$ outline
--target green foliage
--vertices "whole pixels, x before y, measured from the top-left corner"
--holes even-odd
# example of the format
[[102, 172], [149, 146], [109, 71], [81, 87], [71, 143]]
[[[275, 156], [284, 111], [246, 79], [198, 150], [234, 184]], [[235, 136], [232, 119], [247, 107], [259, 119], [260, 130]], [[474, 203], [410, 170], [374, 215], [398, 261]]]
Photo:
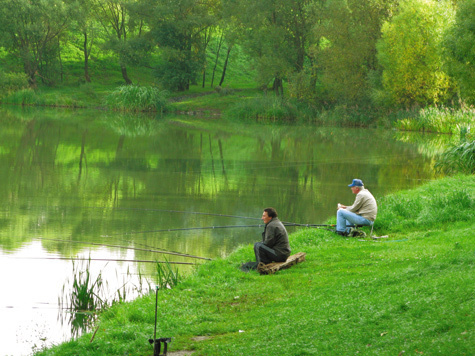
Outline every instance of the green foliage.
[[364, 1], [356, 0], [335, 0], [326, 2], [325, 6], [321, 6], [319, 1], [314, 3], [315, 12], [321, 15], [323, 21], [318, 21], [314, 29], [314, 35], [320, 40], [313, 46], [311, 54], [314, 59], [314, 66], [318, 72], [319, 79], [325, 91], [319, 100], [329, 102], [334, 102], [338, 105], [353, 105], [368, 101], [370, 90], [369, 75], [378, 68], [375, 48], [377, 40], [381, 37], [381, 29], [383, 22], [389, 19], [400, 0], [383, 1], [377, 0]]
[[385, 90], [389, 93], [394, 104], [408, 106], [444, 103], [452, 96], [453, 86], [449, 77], [442, 69], [443, 61], [441, 44], [443, 31], [447, 29], [453, 21], [454, 13], [449, 3], [445, 1], [421, 0], [414, 1], [401, 1], [399, 13], [382, 27], [382, 38], [378, 44], [378, 59], [384, 70], [382, 79]]
[[28, 82], [26, 74], [22, 73], [10, 73], [0, 72], [0, 96], [7, 95], [13, 92], [24, 89], [28, 87]]
[[161, 91], [157, 88], [153, 87], [146, 87], [131, 85], [126, 85], [118, 88], [106, 97], [106, 103], [110, 108], [121, 111], [167, 111], [167, 92]]
[[408, 110], [409, 118], [402, 118], [395, 122], [395, 127], [401, 130], [445, 133], [458, 134], [462, 131], [475, 126], [475, 109], [463, 107], [459, 109], [443, 107], [429, 107], [418, 110], [416, 115], [412, 112]]
[[449, 71], [456, 79], [460, 88], [460, 93], [462, 100], [471, 103], [475, 103], [475, 29], [473, 25], [475, 22], [475, 0], [460, 1], [458, 10], [456, 15], [455, 24], [446, 32], [444, 40], [444, 47], [449, 58], [448, 65]]
[[157, 67], [155, 72], [159, 82], [167, 89], [182, 91], [189, 89], [190, 84], [195, 83], [199, 72], [203, 70], [205, 58], [205, 46], [203, 42], [203, 37], [209, 27], [213, 25], [217, 18], [210, 15], [213, 5], [211, 1], [179, 0], [171, 2], [162, 0], [153, 3], [148, 10], [149, 16], [147, 20], [151, 29], [150, 34], [154, 42], [160, 45], [161, 60]]
[[3, 102], [11, 104], [24, 105], [44, 105], [44, 101], [39, 97], [33, 89], [28, 88], [26, 89], [20, 90], [13, 93], [4, 98], [3, 97]]
[[241, 0], [236, 2], [230, 1], [225, 2], [231, 21], [236, 19], [241, 29], [240, 39], [246, 52], [252, 57], [257, 73], [257, 81], [259, 86], [266, 86], [273, 81], [275, 90], [282, 91], [282, 80], [295, 72], [300, 72], [304, 68], [309, 44], [313, 38], [310, 34], [315, 21], [313, 9], [309, 0], [293, 0], [261, 1]]
[[243, 121], [262, 122], [296, 121], [298, 117], [298, 113], [297, 109], [293, 103], [286, 99], [272, 95], [264, 96], [240, 102], [226, 112], [226, 117], [234, 119], [238, 119]]
[[36, 85], [36, 79], [39, 74], [42, 81], [47, 84], [52, 84], [57, 77], [58, 69], [59, 37], [65, 30], [68, 24], [70, 16], [70, 9], [67, 3], [59, 0], [44, 1], [10, 0], [0, 0], [0, 44], [16, 55], [21, 59], [25, 72], [28, 76], [30, 85]]
[[97, 314], [95, 313], [107, 306], [107, 302], [104, 297], [105, 293], [105, 285], [100, 272], [94, 279], [91, 275], [90, 270], [90, 260], [88, 260], [85, 266], [79, 266], [73, 262], [73, 268], [72, 283], [68, 279], [63, 286], [62, 291], [62, 295], [59, 297], [58, 302], [61, 313], [65, 311], [69, 312], [69, 320], [74, 336], [76, 336], [82, 331], [84, 331], [91, 326]]
[[451, 174], [458, 173], [475, 174], [475, 141], [472, 134], [472, 138], [462, 139], [458, 145], [454, 145], [445, 151], [440, 158], [436, 166], [440, 170]]
[[156, 286], [160, 289], [170, 289], [178, 285], [181, 279], [181, 277], [179, 274], [178, 268], [174, 268], [167, 260], [164, 264], [157, 262], [156, 267], [156, 274], [155, 278]]

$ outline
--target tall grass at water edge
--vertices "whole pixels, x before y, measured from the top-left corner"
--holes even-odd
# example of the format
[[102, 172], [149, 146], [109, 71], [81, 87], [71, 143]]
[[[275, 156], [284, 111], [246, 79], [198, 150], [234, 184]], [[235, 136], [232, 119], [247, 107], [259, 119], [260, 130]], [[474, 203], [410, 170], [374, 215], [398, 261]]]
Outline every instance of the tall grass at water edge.
[[30, 88], [29, 88], [16, 91], [2, 98], [1, 102], [7, 104], [19, 105], [24, 106], [39, 106], [60, 107], [75, 108], [86, 107], [87, 105], [71, 96], [61, 96], [53, 95], [49, 96]]
[[396, 121], [395, 120], [394, 126], [400, 130], [429, 132], [455, 134], [459, 134], [463, 130], [469, 130], [475, 128], [475, 107], [463, 107], [459, 108], [435, 107], [429, 107], [421, 109], [414, 113], [414, 111], [400, 111], [399, 116], [404, 116]]
[[340, 105], [327, 108], [323, 106], [319, 107], [311, 103], [300, 101], [296, 99], [276, 96], [272, 94], [267, 94], [241, 101], [231, 107], [225, 112], [225, 116], [230, 119], [237, 119], [242, 121], [263, 122], [282, 122], [286, 123], [290, 122], [311, 123], [322, 125], [351, 126], [359, 126], [366, 127], [375, 124], [381, 115], [378, 110], [374, 108], [355, 105], [355, 106]]
[[[415, 190], [400, 192], [378, 200], [380, 210], [375, 227], [375, 234], [388, 234], [389, 238], [377, 240], [344, 238], [325, 230], [302, 228], [290, 236], [292, 252], [307, 252], [306, 261], [274, 275], [261, 276], [256, 272], [243, 273], [238, 268], [240, 264], [253, 258], [253, 246], [242, 246], [226, 259], [217, 259], [203, 265], [174, 288], [158, 294], [158, 337], [174, 337], [168, 351], [186, 350], [193, 355], [274, 355], [283, 354], [291, 356], [316, 355], [469, 355], [473, 353], [474, 337], [473, 328], [475, 303], [473, 266], [475, 262], [473, 251], [475, 220], [475, 176], [457, 176], [431, 182]], [[155, 297], [149, 294], [131, 303], [116, 304], [101, 316], [101, 327], [93, 343], [87, 335], [39, 354], [61, 356], [82, 354], [86, 355], [152, 354], [148, 339], [153, 334]]]
[[256, 98], [251, 98], [247, 100], [240, 101], [229, 109], [226, 112], [225, 116], [229, 119], [236, 119], [241, 121], [256, 122], [291, 122], [296, 120], [298, 116], [298, 112], [295, 106], [290, 101], [274, 95], [267, 96], [260, 96]]
[[106, 97], [106, 104], [109, 108], [120, 111], [124, 111], [141, 112], [145, 111], [160, 112], [166, 112], [168, 109], [167, 92], [154, 87], [148, 86], [126, 85], [119, 87]]
[[[108, 287], [108, 281], [104, 280], [101, 271], [95, 276], [92, 275], [90, 267], [90, 260], [87, 260], [85, 264], [76, 264], [73, 260], [73, 269], [71, 281], [69, 277], [65, 282], [58, 300], [61, 322], [67, 321], [71, 328], [73, 336], [77, 336], [91, 328], [95, 321], [99, 313], [103, 312], [114, 304], [124, 302], [133, 297], [141, 296], [149, 294], [152, 290], [151, 283], [139, 271], [137, 279], [128, 271], [121, 281], [117, 274], [117, 282], [119, 286], [116, 290], [111, 293]], [[159, 290], [173, 288], [178, 284], [181, 278], [178, 269], [174, 269], [168, 261], [156, 263], [156, 274], [151, 277]], [[133, 278], [137, 282], [132, 282]]]

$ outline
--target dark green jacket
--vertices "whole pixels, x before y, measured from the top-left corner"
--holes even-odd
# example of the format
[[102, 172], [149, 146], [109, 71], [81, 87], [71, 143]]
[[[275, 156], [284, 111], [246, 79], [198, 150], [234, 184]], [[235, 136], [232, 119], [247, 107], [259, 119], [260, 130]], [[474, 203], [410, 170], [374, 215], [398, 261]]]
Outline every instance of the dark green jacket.
[[277, 255], [289, 257], [291, 251], [287, 232], [284, 226], [281, 221], [277, 218], [273, 218], [268, 224], [266, 224], [264, 232], [262, 234], [263, 243], [268, 247], [274, 249]]

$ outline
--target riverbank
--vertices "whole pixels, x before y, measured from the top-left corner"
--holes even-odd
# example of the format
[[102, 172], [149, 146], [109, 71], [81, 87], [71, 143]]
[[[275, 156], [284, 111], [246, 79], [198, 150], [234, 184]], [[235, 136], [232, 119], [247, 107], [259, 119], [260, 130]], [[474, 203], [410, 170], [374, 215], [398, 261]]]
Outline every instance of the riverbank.
[[267, 94], [251, 85], [211, 89], [195, 86], [185, 93], [168, 93], [151, 86], [130, 86], [114, 87], [110, 85], [99, 85], [87, 83], [79, 85], [79, 88], [70, 87], [62, 88], [43, 88], [38, 90], [26, 89], [18, 91], [2, 99], [1, 103], [8, 105], [52, 107], [82, 109], [86, 108], [131, 113], [145, 112], [152, 115], [170, 113], [212, 117], [220, 117], [241, 122], [289, 123], [296, 122], [330, 126], [395, 128], [402, 131], [412, 131], [453, 134], [459, 136], [475, 125], [475, 108], [463, 106], [450, 108], [440, 107], [414, 108], [410, 110], [381, 108], [370, 106], [338, 106], [320, 107], [290, 98], [276, 96], [272, 93]]
[[[473, 289], [475, 278], [473, 273], [475, 232], [475, 175], [446, 178], [431, 182], [418, 188], [378, 199], [380, 210], [375, 229], [375, 234], [390, 236], [380, 240], [343, 238], [325, 230], [304, 228], [290, 236], [293, 252], [307, 252], [307, 260], [293, 268], [268, 276], [260, 276], [255, 272], [243, 273], [238, 268], [241, 263], [253, 259], [252, 246], [243, 246], [228, 257], [204, 264], [173, 289], [158, 291], [158, 337], [173, 337], [168, 353], [182, 351], [181, 355], [320, 355], [324, 354], [407, 355], [435, 354], [452, 355], [472, 354], [474, 342], [473, 328], [475, 304]], [[44, 355], [152, 355], [153, 351], [148, 342], [154, 331], [155, 293], [129, 303], [117, 304], [100, 316], [95, 332], [37, 354]]]

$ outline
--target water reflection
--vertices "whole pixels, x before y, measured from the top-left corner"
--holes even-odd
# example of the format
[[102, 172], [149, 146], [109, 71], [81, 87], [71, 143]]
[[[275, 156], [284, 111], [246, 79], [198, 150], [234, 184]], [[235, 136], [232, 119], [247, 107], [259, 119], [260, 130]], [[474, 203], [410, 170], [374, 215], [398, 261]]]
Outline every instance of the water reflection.
[[[274, 205], [283, 221], [302, 223], [321, 223], [334, 214], [337, 202], [351, 202], [354, 198], [346, 186], [355, 177], [362, 178], [376, 197], [401, 189], [414, 187], [436, 177], [433, 169], [434, 155], [446, 142], [438, 136], [416, 137], [391, 131], [319, 127], [247, 125], [186, 117], [158, 118], [83, 111], [29, 109], [25, 111], [10, 109], [0, 112], [0, 263], [2, 267], [2, 286], [24, 276], [27, 268], [31, 278], [48, 284], [48, 305], [53, 305], [71, 268], [69, 264], [49, 270], [53, 260], [38, 260], [33, 264], [17, 264], [12, 257], [28, 251], [39, 256], [71, 257], [100, 254], [117, 259], [152, 260], [161, 258], [151, 248], [213, 258], [227, 255], [240, 244], [254, 242], [262, 229], [257, 227], [226, 229], [163, 231], [167, 229], [259, 224], [262, 208]], [[115, 262], [107, 265], [121, 274], [128, 268], [152, 275], [154, 266], [135, 262]], [[9, 310], [8, 319], [15, 330], [19, 330], [15, 314], [20, 307]], [[14, 288], [7, 292], [8, 298], [22, 300], [16, 296], [29, 291]], [[170, 261], [189, 262], [189, 258], [182, 256], [170, 256]], [[57, 342], [57, 333], [48, 333], [48, 342]], [[1, 313], [9, 304], [8, 300], [0, 300]], [[119, 249], [113, 245], [137, 247], [133, 250]], [[24, 352], [10, 351], [18, 356]], [[39, 300], [34, 294], [31, 300]]]

